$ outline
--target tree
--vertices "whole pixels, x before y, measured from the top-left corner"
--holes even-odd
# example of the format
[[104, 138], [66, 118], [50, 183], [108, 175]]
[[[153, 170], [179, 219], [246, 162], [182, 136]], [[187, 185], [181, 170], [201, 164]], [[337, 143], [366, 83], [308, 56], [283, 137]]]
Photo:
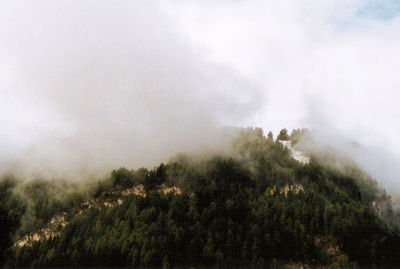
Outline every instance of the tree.
[[270, 139], [270, 141], [273, 140], [273, 133], [270, 131], [269, 130], [267, 137], [269, 141]]
[[113, 170], [111, 174], [111, 179], [113, 187], [114, 186], [120, 185], [124, 188], [128, 188], [133, 186], [136, 180], [135, 179], [134, 173], [125, 168], [120, 168], [117, 170]]
[[277, 140], [289, 140], [289, 137], [288, 132], [286, 128], [282, 129], [277, 137]]

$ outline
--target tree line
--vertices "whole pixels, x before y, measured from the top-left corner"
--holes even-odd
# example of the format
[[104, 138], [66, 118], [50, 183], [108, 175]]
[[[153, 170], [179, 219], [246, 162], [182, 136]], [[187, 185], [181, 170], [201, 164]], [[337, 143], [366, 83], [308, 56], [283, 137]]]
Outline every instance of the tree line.
[[[292, 158], [289, 150], [273, 138], [272, 132], [265, 136], [260, 128], [249, 128], [241, 130], [234, 142], [235, 156], [217, 155], [202, 159], [193, 158], [189, 155], [180, 154], [166, 164], [161, 164], [153, 169], [144, 168], [133, 170], [122, 168], [113, 171], [108, 179], [100, 182], [87, 194], [71, 192], [62, 199], [48, 190], [53, 183], [42, 181], [31, 183], [25, 190], [30, 193], [33, 204], [31, 220], [45, 222], [56, 212], [68, 211], [72, 217], [59, 236], [22, 247], [13, 246], [12, 239], [22, 228], [28, 205], [25, 198], [13, 191], [19, 183], [12, 179], [0, 181], [0, 209], [2, 264], [8, 267], [111, 267], [172, 268], [176, 267], [281, 268], [292, 263], [297, 263], [334, 268], [397, 267], [400, 263], [400, 231], [398, 225], [399, 215], [390, 207], [390, 198], [378, 186], [375, 181], [351, 163], [351, 174], [326, 166], [312, 158], [309, 164], [302, 164]], [[90, 208], [81, 214], [74, 214], [83, 200], [89, 197], [104, 197], [112, 195], [111, 190], [125, 189], [142, 184], [147, 195], [131, 195], [123, 198], [123, 203], [113, 207]], [[284, 129], [278, 137], [296, 140], [305, 130], [296, 130], [289, 136]], [[167, 194], [157, 191], [164, 186], [177, 186], [183, 191], [179, 194], [172, 192]], [[378, 214], [373, 204], [378, 201], [384, 206]], [[301, 191], [287, 186], [301, 186]]]

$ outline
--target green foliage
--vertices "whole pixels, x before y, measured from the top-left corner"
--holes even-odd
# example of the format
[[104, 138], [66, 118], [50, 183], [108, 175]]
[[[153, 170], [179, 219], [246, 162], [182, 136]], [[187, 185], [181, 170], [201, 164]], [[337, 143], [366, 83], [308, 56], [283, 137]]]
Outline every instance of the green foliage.
[[306, 134], [308, 130], [303, 128], [304, 129], [293, 129], [290, 135], [289, 140], [294, 144], [298, 143], [301, 138]]
[[[1, 200], [0, 215], [2, 219], [13, 221], [10, 229], [2, 231], [2, 250], [8, 252], [3, 263], [11, 267], [116, 267], [167, 268], [181, 267], [272, 268], [292, 268], [290, 264], [304, 264], [334, 268], [394, 267], [399, 264], [400, 236], [395, 224], [398, 220], [390, 207], [389, 197], [368, 177], [355, 168], [345, 172], [325, 166], [314, 160], [304, 165], [294, 160], [287, 149], [271, 137], [265, 137], [261, 129], [249, 129], [241, 131], [234, 143], [238, 158], [216, 156], [199, 160], [180, 155], [167, 164], [162, 164], [152, 169], [129, 170], [121, 168], [112, 172], [109, 178], [99, 183], [92, 194], [94, 198], [109, 197], [117, 190], [123, 190], [142, 183], [147, 195], [131, 195], [124, 198], [122, 203], [112, 207], [93, 207], [80, 214], [75, 214], [59, 236], [49, 240], [39, 241], [25, 247], [11, 247], [11, 236], [18, 227], [27, 204], [12, 192], [17, 184], [10, 181], [0, 181]], [[69, 191], [67, 203], [59, 199], [59, 194], [50, 192], [53, 183], [31, 182], [23, 189], [31, 201], [32, 213], [37, 223], [40, 218], [44, 221], [61, 210], [70, 211], [82, 201], [83, 196]], [[374, 210], [373, 200], [388, 207], [385, 217], [393, 219], [391, 223], [382, 221]], [[164, 193], [160, 191], [166, 185], [181, 187], [182, 193]], [[295, 139], [299, 133], [293, 131], [290, 139]]]
[[8, 255], [6, 251], [12, 244], [12, 236], [16, 231], [20, 223], [23, 213], [25, 209], [25, 205], [20, 197], [13, 194], [13, 190], [18, 183], [17, 180], [11, 177], [7, 177], [0, 181], [0, 264], [3, 264], [5, 259]]
[[286, 130], [285, 128], [281, 130], [277, 137], [277, 139], [282, 141], [285, 140], [289, 140], [289, 137], [287, 129]]
[[273, 140], [273, 133], [270, 131], [269, 131], [267, 136], [268, 140]]
[[111, 174], [111, 181], [113, 186], [120, 186], [123, 188], [127, 188], [131, 187], [140, 181], [140, 177], [133, 172], [135, 171], [131, 171], [125, 168], [121, 168], [117, 170], [113, 170]]

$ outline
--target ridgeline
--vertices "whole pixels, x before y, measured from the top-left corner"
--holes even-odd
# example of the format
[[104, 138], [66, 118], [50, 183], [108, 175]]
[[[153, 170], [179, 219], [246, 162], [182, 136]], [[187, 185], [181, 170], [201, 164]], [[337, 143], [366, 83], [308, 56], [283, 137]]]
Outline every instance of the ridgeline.
[[340, 170], [313, 156], [293, 158], [294, 152], [290, 145], [298, 143], [305, 130], [294, 130], [290, 136], [284, 128], [275, 140], [270, 132], [266, 137], [260, 128], [241, 129], [232, 143], [232, 152], [199, 158], [188, 154], [178, 154], [166, 164], [161, 164], [153, 169], [141, 168], [133, 171], [123, 168], [113, 171], [109, 178], [77, 187], [69, 181], [46, 180], [24, 181], [7, 175], [0, 182], [0, 237], [1, 265], [5, 267], [80, 267], [199, 268], [221, 267], [230, 268], [395, 268], [400, 266], [400, 243], [399, 214], [392, 208], [390, 197], [378, 185], [375, 180], [364, 173], [353, 163], [349, 162]]

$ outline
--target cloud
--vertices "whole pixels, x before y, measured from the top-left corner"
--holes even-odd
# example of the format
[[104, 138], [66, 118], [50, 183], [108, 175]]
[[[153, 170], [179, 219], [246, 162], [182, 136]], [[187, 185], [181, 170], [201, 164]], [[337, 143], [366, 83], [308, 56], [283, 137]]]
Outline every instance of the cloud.
[[109, 2], [105, 1], [40, 1], [33, 3], [25, 1], [3, 2], [0, 14], [0, 59], [0, 87], [1, 91], [0, 112], [0, 121], [2, 128], [0, 149], [4, 155], [0, 158], [2, 166], [32, 176], [55, 177], [106, 172], [121, 166], [134, 167], [153, 165], [179, 151], [200, 148], [212, 143], [218, 128], [225, 125], [239, 124], [245, 118], [259, 109], [262, 94], [256, 84], [230, 68], [203, 60], [190, 43], [186, 42], [173, 21], [163, 11], [157, 1], [136, 2], [124, 1]]
[[129, 167], [155, 163], [178, 151], [207, 144], [206, 138], [211, 137], [215, 128], [225, 125], [245, 125], [260, 126], [275, 133], [282, 128], [303, 128], [330, 130], [334, 134], [356, 140], [369, 149], [380, 149], [391, 163], [400, 164], [400, 128], [396, 123], [400, 115], [400, 80], [397, 73], [400, 68], [400, 17], [393, 1], [334, 0], [234, 1], [185, 1], [171, 0], [138, 2], [118, 1], [111, 4], [105, 1], [54, 1], [50, 2], [3, 1], [0, 11], [0, 88], [1, 92], [0, 109], [2, 163], [9, 163], [16, 158], [20, 160], [18, 168], [33, 166], [27, 170], [35, 171], [39, 164], [46, 164], [49, 171], [94, 170], [105, 170], [124, 165]]
[[[360, 0], [327, 1], [305, 0], [287, 0], [283, 1], [191, 1], [174, 1], [173, 7], [169, 11], [181, 20], [183, 26], [193, 42], [203, 47], [210, 59], [238, 70], [245, 76], [262, 85], [267, 98], [262, 109], [250, 120], [251, 124], [260, 126], [277, 132], [284, 127], [289, 129], [305, 127], [316, 130], [329, 130], [333, 133], [351, 140], [356, 140], [369, 149], [380, 149], [387, 157], [385, 162], [400, 164], [400, 127], [397, 123], [400, 115], [400, 79], [397, 73], [400, 68], [400, 15], [397, 10], [395, 1], [377, 0], [366, 1]], [[392, 170], [393, 179], [397, 170]], [[400, 191], [400, 181], [396, 187]]]
[[393, 128], [391, 122], [398, 114], [394, 105], [398, 100], [399, 79], [396, 73], [400, 57], [397, 47], [400, 41], [399, 30], [400, 17], [385, 21], [359, 16], [359, 11], [366, 7], [368, 1], [288, 1], [277, 2], [270, 1], [225, 1], [217, 3], [207, 1], [199, 3], [190, 1], [181, 2], [181, 9], [174, 8], [191, 39], [204, 47], [211, 59], [235, 68], [251, 79], [260, 82], [269, 98], [258, 118], [259, 125], [277, 129], [281, 126], [300, 127], [307, 115], [307, 96], [320, 93], [328, 102], [332, 113], [336, 115], [334, 124], [342, 124], [348, 127], [358, 121], [362, 128], [384, 127], [386, 131]]

